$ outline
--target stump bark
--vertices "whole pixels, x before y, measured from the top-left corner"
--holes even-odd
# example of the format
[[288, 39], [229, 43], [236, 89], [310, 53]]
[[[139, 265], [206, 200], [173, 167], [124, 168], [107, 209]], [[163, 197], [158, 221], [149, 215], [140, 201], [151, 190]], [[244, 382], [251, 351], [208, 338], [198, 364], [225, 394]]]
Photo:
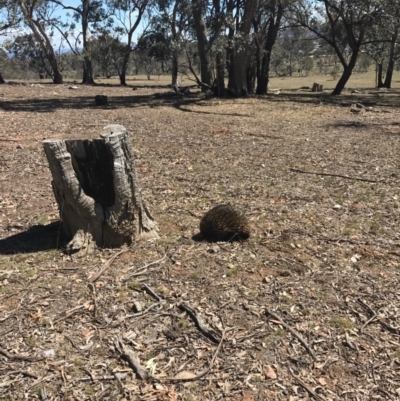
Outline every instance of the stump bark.
[[63, 227], [68, 237], [72, 239], [67, 247], [70, 251], [77, 250], [87, 245], [91, 240], [101, 247], [118, 247], [124, 244], [130, 244], [135, 240], [141, 238], [157, 238], [158, 227], [145, 204], [137, 178], [131, 140], [125, 128], [120, 125], [108, 125], [98, 139], [88, 140], [44, 140], [43, 144], [53, 178], [52, 184], [54, 195], [59, 207], [60, 217], [63, 223]]

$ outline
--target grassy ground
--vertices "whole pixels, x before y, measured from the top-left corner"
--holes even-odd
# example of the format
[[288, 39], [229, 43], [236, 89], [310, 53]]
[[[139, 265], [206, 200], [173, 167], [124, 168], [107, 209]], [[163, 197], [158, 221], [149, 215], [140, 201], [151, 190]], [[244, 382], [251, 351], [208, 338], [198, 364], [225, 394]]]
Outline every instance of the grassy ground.
[[[333, 90], [336, 85], [338, 78], [334, 79], [331, 75], [313, 74], [309, 76], [299, 76], [296, 72], [290, 77], [272, 77], [269, 86], [271, 89], [296, 90], [302, 87], [307, 86], [311, 88], [314, 82], [322, 84], [327, 91]], [[148, 86], [169, 85], [171, 82], [171, 77], [168, 75], [153, 75], [149, 81], [145, 75], [134, 75], [127, 77], [127, 84], [134, 86]], [[374, 87], [375, 83], [375, 71], [371, 69], [366, 73], [360, 73], [352, 75], [347, 85], [347, 89], [368, 88]], [[96, 83], [103, 85], [119, 85], [119, 79], [115, 76], [108, 79], [103, 77], [95, 78]], [[195, 81], [192, 76], [181, 75], [179, 79], [182, 85], [194, 85]], [[399, 73], [395, 71], [392, 88], [400, 88], [400, 80]], [[38, 80], [34, 83], [49, 83], [51, 80]], [[72, 79], [66, 79], [66, 83], [80, 82]]]
[[[399, 326], [400, 276], [400, 135], [399, 116], [400, 94], [397, 90], [380, 92], [367, 88], [368, 82], [361, 93], [346, 92], [333, 100], [329, 95], [289, 91], [261, 98], [210, 100], [197, 92], [187, 97], [163, 96], [164, 89], [100, 86], [69, 89], [69, 85], [6, 85], [0, 87], [0, 396], [1, 400], [33, 399], [70, 400], [309, 400], [400, 400], [400, 330]], [[50, 234], [43, 227], [57, 220], [58, 213], [51, 186], [51, 177], [40, 141], [46, 138], [95, 138], [108, 123], [123, 124], [131, 134], [143, 196], [160, 227], [160, 240], [137, 243], [118, 256], [96, 281], [92, 280], [119, 251], [98, 249], [93, 255], [65, 256], [60, 248], [61, 238], [56, 226]], [[193, 241], [201, 215], [215, 204], [229, 202], [244, 210], [254, 227], [249, 242], [214, 244]], [[117, 348], [117, 337], [135, 354], [143, 368], [156, 379], [140, 380]], [[100, 108], [93, 106], [95, 94], [109, 95], [110, 108]], [[317, 79], [304, 78], [308, 83], [291, 84], [290, 89], [311, 84]], [[202, 331], [192, 316], [197, 316], [206, 331]], [[351, 108], [359, 101], [369, 109]], [[283, 87], [280, 81], [272, 81], [271, 87]], [[185, 378], [207, 372], [190, 382]], [[160, 297], [151, 296], [144, 284]], [[184, 305], [191, 307], [195, 315], [188, 313]]]

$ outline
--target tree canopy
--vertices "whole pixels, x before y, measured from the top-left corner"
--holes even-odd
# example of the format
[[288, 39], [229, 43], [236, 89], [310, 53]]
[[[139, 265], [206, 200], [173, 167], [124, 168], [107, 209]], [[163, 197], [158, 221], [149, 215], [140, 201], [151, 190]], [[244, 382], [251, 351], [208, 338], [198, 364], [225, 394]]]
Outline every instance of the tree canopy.
[[[54, 83], [62, 83], [63, 54], [70, 52], [81, 65], [82, 83], [94, 84], [94, 74], [118, 75], [122, 85], [126, 85], [126, 76], [133, 67], [135, 72], [145, 71], [149, 78], [154, 71], [171, 74], [171, 85], [179, 85], [178, 74], [189, 74], [204, 91], [213, 91], [216, 96], [245, 96], [252, 93], [267, 94], [270, 75], [308, 74], [312, 69], [339, 77], [333, 95], [339, 95], [354, 72], [368, 67], [368, 58], [375, 61], [378, 69], [378, 86], [390, 87], [395, 64], [400, 56], [397, 46], [400, 24], [400, 4], [393, 0], [155, 0], [81, 0], [75, 7], [62, 0], [0, 0], [0, 36], [17, 28], [25, 33], [7, 39], [9, 56], [17, 59], [28, 68], [51, 76]], [[356, 68], [362, 62], [364, 67]]]

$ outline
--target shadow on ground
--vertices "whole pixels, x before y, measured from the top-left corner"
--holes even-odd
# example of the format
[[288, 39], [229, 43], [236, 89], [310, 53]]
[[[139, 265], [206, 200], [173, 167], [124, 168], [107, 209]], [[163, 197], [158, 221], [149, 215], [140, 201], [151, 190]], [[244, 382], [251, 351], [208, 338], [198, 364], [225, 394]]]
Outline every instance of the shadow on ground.
[[20, 253], [25, 253], [38, 252], [55, 249], [60, 249], [64, 247], [67, 242], [63, 234], [61, 223], [62, 222], [58, 221], [44, 226], [42, 225], [36, 225], [31, 227], [25, 231], [0, 240], [0, 254], [5, 255], [10, 255]]
[[[95, 106], [94, 95], [88, 96], [77, 96], [54, 98], [29, 98], [0, 101], [0, 110], [22, 112], [53, 112], [59, 109], [97, 109], [110, 110], [118, 108], [155, 107], [170, 105], [184, 112], [189, 112], [205, 114], [221, 114], [207, 111], [193, 110], [187, 106], [200, 105], [208, 106], [207, 100], [218, 100], [222, 104], [233, 101], [232, 97], [216, 98], [196, 92], [185, 96], [175, 94], [169, 87], [164, 87], [157, 91], [147, 94], [113, 96], [103, 93], [108, 96], [109, 106]], [[332, 96], [327, 93], [320, 93], [287, 91], [277, 95], [272, 93], [265, 96], [255, 96], [258, 100], [275, 103], [285, 101], [316, 106], [323, 104], [330, 104], [345, 108], [355, 103], [361, 103], [367, 107], [381, 106], [388, 107], [400, 107], [400, 92], [393, 92], [383, 93], [378, 96], [362, 93], [352, 94], [348, 91], [339, 96]], [[228, 113], [225, 115], [236, 116], [250, 116], [236, 113]], [[240, 99], [234, 99], [235, 104], [240, 104]], [[155, 89], [150, 87], [141, 87], [138, 89]]]

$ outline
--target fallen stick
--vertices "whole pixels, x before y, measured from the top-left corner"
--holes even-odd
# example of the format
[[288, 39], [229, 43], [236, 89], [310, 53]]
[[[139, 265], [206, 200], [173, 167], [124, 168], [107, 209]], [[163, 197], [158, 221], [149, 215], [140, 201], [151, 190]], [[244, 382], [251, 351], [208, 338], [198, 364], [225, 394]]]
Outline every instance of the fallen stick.
[[34, 362], [42, 360], [44, 358], [37, 358], [26, 356], [21, 355], [17, 354], [14, 355], [9, 353], [9, 352], [4, 349], [0, 347], [0, 354], [1, 354], [7, 358], [14, 361], [21, 361]]
[[195, 381], [200, 379], [208, 374], [211, 370], [214, 364], [223, 342], [226, 330], [224, 330], [222, 334], [221, 339], [215, 352], [208, 368], [204, 371], [197, 375], [193, 377], [181, 378], [172, 378], [158, 379], [154, 376], [153, 378], [162, 382], [184, 382]]
[[300, 334], [296, 331], [290, 326], [281, 319], [277, 314], [270, 311], [270, 310], [266, 309], [265, 312], [267, 316], [269, 315], [275, 319], [278, 323], [282, 325], [293, 335], [298, 339], [303, 346], [308, 352], [314, 360], [317, 360], [316, 356], [314, 352]]
[[120, 353], [123, 358], [127, 361], [130, 366], [135, 372], [139, 377], [139, 378], [143, 380], [148, 378], [150, 376], [148, 372], [141, 366], [139, 361], [136, 357], [134, 353], [125, 346], [122, 340], [122, 338], [118, 337], [114, 340], [114, 344], [116, 348]]
[[362, 300], [363, 299], [357, 298], [358, 302], [367, 310], [371, 313], [373, 317], [376, 317], [376, 320], [385, 328], [389, 331], [395, 334], [400, 335], [400, 328], [398, 328], [394, 327], [383, 321], [378, 317], [377, 318], [377, 313], [368, 305]]
[[301, 385], [306, 391], [318, 401], [326, 401], [325, 398], [322, 397], [316, 393], [305, 383], [298, 377], [296, 376], [292, 373], [293, 378], [295, 379], [297, 383]]
[[116, 258], [128, 250], [128, 248], [127, 248], [118, 252], [111, 257], [105, 264], [104, 268], [101, 270], [90, 279], [90, 282], [93, 283], [98, 280], [101, 275], [107, 270]]
[[160, 303], [164, 300], [150, 288], [147, 284], [143, 284], [142, 288], [150, 295], [152, 296]]
[[179, 309], [183, 310], [188, 313], [191, 318], [194, 322], [199, 331], [206, 337], [213, 342], [217, 344], [219, 343], [219, 340], [215, 337], [213, 333], [212, 333], [204, 327], [197, 316], [193, 310], [182, 302], [178, 305]]
[[377, 181], [377, 180], [366, 179], [366, 178], [353, 177], [345, 175], [335, 174], [329, 173], [317, 172], [307, 171], [295, 168], [289, 168], [290, 171], [296, 172], [304, 174], [316, 175], [327, 176], [343, 178], [353, 180], [363, 181], [364, 182], [377, 183], [386, 182], [382, 180]]

